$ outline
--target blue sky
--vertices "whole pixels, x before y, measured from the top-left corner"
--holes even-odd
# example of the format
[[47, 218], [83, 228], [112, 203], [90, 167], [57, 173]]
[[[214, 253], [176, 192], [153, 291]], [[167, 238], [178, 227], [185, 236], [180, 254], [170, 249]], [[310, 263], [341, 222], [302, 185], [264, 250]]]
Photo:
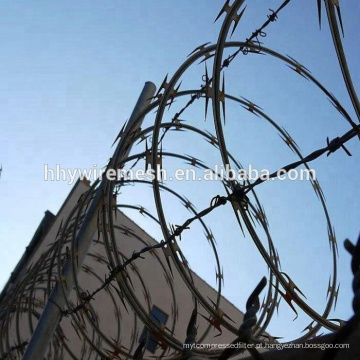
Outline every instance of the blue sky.
[[[119, 130], [130, 114], [145, 81], [153, 81], [158, 87], [167, 73], [173, 74], [195, 47], [206, 42], [216, 42], [222, 19], [214, 24], [214, 20], [224, 1], [144, 1], [132, 2], [116, 0], [43, 1], [21, 0], [1, 2], [0, 42], [2, 49], [0, 57], [0, 126], [0, 162], [3, 168], [0, 184], [0, 259], [2, 266], [0, 286], [4, 285], [36, 229], [46, 209], [57, 212], [71, 188], [66, 182], [44, 182], [44, 164], [54, 167], [58, 163], [64, 168], [89, 168], [105, 165], [113, 151], [110, 147]], [[225, 74], [227, 92], [250, 99], [263, 108], [280, 126], [284, 126], [299, 145], [304, 155], [326, 145], [326, 137], [334, 138], [349, 130], [348, 124], [314, 85], [297, 75], [280, 62], [267, 56], [239, 56]], [[320, 205], [310, 185], [273, 182], [259, 187], [258, 194], [268, 216], [273, 238], [281, 256], [283, 267], [304, 288], [311, 304], [320, 311], [325, 301], [330, 264], [326, 225]], [[268, 29], [264, 45], [291, 56], [303, 63], [342, 103], [355, 121], [355, 115], [345, 89], [323, 10], [322, 32], [318, 28], [316, 0], [293, 0]], [[351, 287], [350, 258], [343, 249], [342, 242], [346, 237], [355, 242], [360, 230], [358, 211], [359, 193], [358, 178], [359, 160], [357, 139], [346, 145], [353, 155], [351, 159], [341, 150], [327, 159], [323, 158], [313, 164], [325, 194], [327, 204], [339, 243], [339, 277], [341, 286], [337, 309], [332, 317], [347, 318], [351, 315]], [[271, 127], [237, 105], [228, 103], [225, 132], [228, 148], [241, 163], [274, 169], [297, 159]], [[240, 308], [244, 306], [247, 296], [266, 270], [249, 239], [243, 240], [228, 208], [223, 215], [211, 215], [208, 220], [217, 239], [224, 266], [226, 296]], [[342, 14], [345, 27], [344, 44], [356, 89], [359, 83], [358, 39], [360, 6], [358, 2], [342, 2]], [[269, 6], [275, 10], [282, 2], [274, 0], [265, 5], [262, 0], [246, 1], [248, 8], [232, 39], [245, 40], [266, 18]], [[167, 150], [194, 155], [213, 165], [217, 155], [189, 134], [171, 135], [164, 145]], [[208, 185], [181, 183], [174, 186], [200, 209], [207, 206], [212, 197], [223, 190]], [[305, 318], [292, 324], [292, 315], [284, 301], [278, 323], [270, 329], [274, 335], [295, 337], [307, 323]], [[200, 251], [201, 245], [188, 244], [184, 238], [184, 252], [189, 256], [191, 267], [210, 283], [214, 284], [214, 263], [199, 261], [193, 250]], [[184, 117], [189, 124], [215, 132], [210, 115], [204, 123], [204, 103], [195, 105]], [[181, 88], [199, 88], [204, 69], [204, 64], [190, 68]], [[175, 212], [170, 198], [163, 203], [172, 222], [179, 223], [187, 217], [180, 209]], [[153, 205], [151, 191], [144, 190], [134, 203]], [[143, 227], [150, 230], [151, 224], [133, 214]], [[124, 202], [133, 202], [130, 191], [124, 193]], [[175, 113], [175, 107], [168, 113], [169, 117]], [[201, 230], [194, 227], [192, 236]], [[145, 123], [151, 125], [153, 117]]]

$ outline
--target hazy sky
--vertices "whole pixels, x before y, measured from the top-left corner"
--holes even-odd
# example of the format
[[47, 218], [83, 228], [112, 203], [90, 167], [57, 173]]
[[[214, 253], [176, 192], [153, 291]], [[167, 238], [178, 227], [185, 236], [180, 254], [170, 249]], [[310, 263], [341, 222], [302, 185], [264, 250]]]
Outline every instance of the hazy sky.
[[[1, 264], [0, 287], [4, 285], [28, 244], [47, 209], [56, 214], [72, 187], [65, 182], [44, 182], [44, 166], [68, 168], [88, 168], [104, 166], [113, 151], [110, 147], [119, 130], [130, 114], [144, 83], [149, 80], [159, 86], [167, 73], [171, 76], [196, 46], [208, 42], [216, 42], [223, 17], [214, 25], [214, 20], [224, 1], [164, 1], [83, 0], [73, 1], [15, 0], [1, 2], [0, 42], [1, 46], [0, 65], [0, 159], [3, 169], [0, 181], [0, 260]], [[349, 130], [349, 126], [319, 89], [287, 68], [283, 63], [268, 56], [250, 55], [238, 57], [225, 74], [227, 93], [248, 98], [256, 103], [294, 138], [304, 155], [326, 145], [326, 137], [335, 138]], [[263, 185], [258, 194], [268, 216], [273, 239], [279, 251], [283, 268], [305, 291], [310, 303], [320, 312], [325, 301], [331, 265], [325, 218], [320, 205], [309, 183], [294, 184], [274, 182]], [[356, 122], [354, 113], [347, 95], [332, 43], [324, 8], [322, 30], [318, 28], [316, 0], [293, 0], [267, 31], [267, 37], [261, 39], [266, 46], [293, 57], [310, 69], [313, 75], [339, 99]], [[314, 162], [338, 240], [340, 293], [336, 311], [332, 317], [347, 319], [351, 314], [351, 288], [350, 257], [343, 249], [342, 242], [346, 238], [356, 241], [360, 228], [358, 209], [360, 194], [358, 183], [359, 163], [358, 140], [354, 139], [346, 146], [354, 156], [349, 157], [342, 151]], [[239, 307], [243, 308], [247, 297], [266, 270], [249, 237], [244, 240], [232, 216], [230, 208], [209, 217], [224, 265], [225, 295]], [[272, 170], [297, 159], [272, 127], [229, 101], [225, 131], [228, 148], [244, 166], [250, 164]], [[344, 43], [356, 90], [360, 81], [358, 43], [360, 6], [358, 2], [343, 1], [341, 5], [345, 31]], [[234, 33], [233, 40], [243, 41], [265, 20], [270, 8], [276, 9], [282, 1], [246, 1], [248, 6], [242, 21]], [[202, 143], [182, 132], [163, 145], [169, 150], [196, 156], [211, 165], [220, 160]], [[216, 194], [197, 184], [170, 184], [193, 201], [200, 211]], [[208, 266], [194, 254], [194, 245], [188, 246], [184, 241], [184, 252], [189, 255], [191, 267], [213, 285], [215, 281], [214, 263]], [[183, 116], [187, 123], [215, 133], [210, 111], [205, 123], [202, 103]], [[204, 64], [191, 67], [180, 89], [198, 89], [202, 83]], [[152, 205], [151, 191], [124, 196], [127, 202]], [[167, 211], [174, 224], [186, 220], [182, 213], [171, 210], [169, 198]], [[287, 331], [295, 337], [309, 321], [300, 319], [299, 325]], [[282, 328], [272, 327], [270, 333], [283, 336], [287, 322], [284, 318]], [[280, 311], [291, 321], [293, 315], [283, 300]], [[170, 119], [175, 113], [175, 107], [168, 112]], [[145, 220], [140, 225], [147, 229]], [[151, 125], [153, 117], [145, 123]], [[260, 264], [257, 271], [253, 264]]]

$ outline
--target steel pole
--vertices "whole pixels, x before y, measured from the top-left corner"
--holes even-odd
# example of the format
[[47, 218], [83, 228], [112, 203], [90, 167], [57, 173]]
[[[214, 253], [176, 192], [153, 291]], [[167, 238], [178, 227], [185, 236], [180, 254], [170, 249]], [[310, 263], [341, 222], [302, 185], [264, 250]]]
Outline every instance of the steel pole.
[[[71, 257], [65, 261], [63, 268], [63, 281], [66, 281], [66, 287], [68, 290], [65, 297], [60, 285], [56, 284], [47, 302], [24, 354], [23, 360], [39, 360], [44, 358], [47, 349], [60, 320], [66, 301], [73, 289], [74, 283], [72, 260]], [[93, 237], [96, 231], [98, 214], [102, 204], [103, 189], [107, 181], [105, 176], [96, 191], [96, 194], [91, 204], [77, 235], [76, 240], [78, 254], [78, 265], [76, 269], [78, 274], [81, 269], [84, 261], [91, 245]], [[150, 82], [146, 82], [132, 113], [124, 132], [129, 131], [139, 115], [151, 102], [150, 98], [154, 96], [156, 89], [155, 85]], [[131, 131], [135, 131], [142, 125], [143, 118], [137, 120], [137, 126]], [[132, 150], [130, 144], [127, 154]]]

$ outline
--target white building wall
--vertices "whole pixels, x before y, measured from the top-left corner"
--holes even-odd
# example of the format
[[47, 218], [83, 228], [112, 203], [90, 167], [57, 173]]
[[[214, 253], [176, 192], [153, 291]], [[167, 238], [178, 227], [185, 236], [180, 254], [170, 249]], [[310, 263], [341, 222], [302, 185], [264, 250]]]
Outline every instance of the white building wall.
[[[118, 285], [114, 281], [114, 286], [98, 293], [90, 303], [88, 310], [77, 313], [76, 317], [63, 317], [47, 358], [52, 359], [100, 359], [93, 348], [100, 348], [110, 358], [124, 358], [126, 353], [133, 354], [145, 326], [124, 297], [122, 302]], [[1, 304], [1, 311], [11, 303], [17, 303], [17, 308], [12, 311], [6, 311], [6, 317], [1, 318], [3, 332], [0, 355], [22, 342], [29, 340], [48, 295], [45, 290], [49, 280], [52, 287], [59, 277], [56, 271], [50, 273], [48, 269], [57, 267], [49, 262], [53, 254], [44, 255], [53, 245], [60, 227], [78, 201], [82, 193], [89, 189], [89, 183], [79, 181], [74, 187], [57, 215], [51, 228], [22, 267], [27, 270], [27, 274], [17, 280], [13, 290], [8, 290]], [[173, 336], [181, 343], [185, 340], [187, 327], [194, 305], [193, 297], [176, 269], [175, 264], [171, 264], [173, 275], [172, 277], [162, 249], [144, 255], [145, 259], [138, 259], [127, 270], [129, 277], [129, 294], [138, 300], [148, 314], [154, 305], [168, 315], [165, 331]], [[78, 278], [79, 287], [84, 292], [91, 292], [99, 287], [109, 272], [105, 247], [102, 240], [97, 241], [97, 234], [94, 234], [94, 242], [86, 259], [81, 273]], [[118, 210], [116, 218], [115, 230], [116, 246], [121, 255], [127, 258], [146, 245], [153, 245], [157, 243], [130, 219]], [[198, 338], [203, 343], [230, 343], [236, 337], [222, 326], [222, 334], [198, 314]], [[242, 323], [243, 314], [225, 299], [221, 298], [220, 307], [232, 320], [236, 327]], [[195, 285], [204, 298], [216, 301], [217, 292], [191, 271]], [[74, 290], [70, 298], [75, 303], [79, 303]], [[198, 313], [205, 315], [206, 311], [198, 304]], [[164, 354], [164, 349], [158, 348], [155, 355]], [[118, 353], [116, 349], [121, 344], [124, 354]], [[23, 311], [19, 311], [20, 302], [23, 301]], [[145, 357], [154, 356], [147, 350]], [[165, 350], [165, 357], [173, 353]], [[34, 276], [34, 271], [38, 266], [38, 273]], [[13, 318], [8, 317], [9, 312], [13, 314]], [[29, 297], [36, 300], [27, 301]], [[132, 229], [125, 235], [127, 229]], [[38, 306], [29, 305], [34, 303]]]

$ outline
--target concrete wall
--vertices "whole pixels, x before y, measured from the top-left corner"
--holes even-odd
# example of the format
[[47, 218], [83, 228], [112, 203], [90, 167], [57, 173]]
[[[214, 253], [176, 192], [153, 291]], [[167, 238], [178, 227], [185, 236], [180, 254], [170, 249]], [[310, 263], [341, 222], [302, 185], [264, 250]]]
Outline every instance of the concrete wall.
[[[126, 353], [134, 354], [145, 325], [134, 312], [115, 281], [114, 286], [99, 292], [91, 302], [87, 309], [77, 313], [74, 317], [63, 317], [57, 335], [53, 338], [47, 359], [100, 359], [93, 348], [99, 348], [110, 358], [124, 358]], [[6, 287], [2, 295], [1, 310], [2, 338], [0, 355], [4, 355], [13, 347], [24, 341], [28, 341], [49, 295], [48, 286], [53, 287], [59, 276], [56, 269], [57, 259], [53, 245], [60, 227], [78, 201], [82, 193], [89, 189], [89, 183], [79, 181], [74, 187], [53, 222], [46, 235], [34, 246], [32, 251], [21, 264], [22, 271], [18, 272], [15, 281], [14, 288]], [[128, 266], [127, 294], [135, 299], [148, 315], [154, 305], [169, 316], [165, 326], [165, 332], [177, 339], [181, 343], [185, 340], [187, 327], [194, 305], [193, 297], [176, 269], [175, 265], [171, 263], [172, 276], [161, 248], [145, 255], [145, 259], [137, 259], [133, 266]], [[154, 240], [123, 213], [117, 210], [115, 234], [117, 253], [114, 251], [109, 255], [127, 258], [145, 246], [156, 244]], [[99, 287], [108, 273], [108, 258], [102, 238], [94, 234], [94, 241], [78, 279], [78, 287], [82, 293], [91, 292]], [[221, 334], [202, 317], [198, 315], [198, 338], [204, 343], [229, 343], [236, 337], [223, 327]], [[194, 273], [189, 272], [197, 288], [204, 297], [216, 301], [217, 292]], [[225, 299], [221, 298], [220, 307], [237, 325], [242, 323], [243, 314]], [[71, 297], [73, 303], [78, 304], [78, 298], [73, 290]], [[164, 349], [158, 348], [154, 354], [158, 356], [164, 353]], [[206, 311], [199, 305], [198, 312], [206, 315]], [[154, 356], [147, 351], [145, 356]], [[14, 304], [10, 311], [9, 304]], [[118, 353], [119, 348], [124, 354]], [[62, 255], [65, 249], [61, 248]]]

